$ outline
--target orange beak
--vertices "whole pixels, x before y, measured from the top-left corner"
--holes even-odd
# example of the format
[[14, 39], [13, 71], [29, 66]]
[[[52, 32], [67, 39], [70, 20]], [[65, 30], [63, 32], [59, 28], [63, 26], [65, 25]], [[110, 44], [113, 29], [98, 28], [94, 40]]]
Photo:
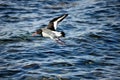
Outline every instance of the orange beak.
[[31, 35], [33, 36], [37, 35], [37, 32], [36, 32]]

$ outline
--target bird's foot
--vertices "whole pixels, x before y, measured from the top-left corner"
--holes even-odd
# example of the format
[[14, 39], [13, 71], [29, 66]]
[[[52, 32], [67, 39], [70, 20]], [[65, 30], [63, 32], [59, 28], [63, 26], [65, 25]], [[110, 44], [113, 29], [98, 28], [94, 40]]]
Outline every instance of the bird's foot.
[[58, 38], [54, 40], [56, 41], [56, 42], [62, 45], [65, 45], [65, 42], [64, 42]]

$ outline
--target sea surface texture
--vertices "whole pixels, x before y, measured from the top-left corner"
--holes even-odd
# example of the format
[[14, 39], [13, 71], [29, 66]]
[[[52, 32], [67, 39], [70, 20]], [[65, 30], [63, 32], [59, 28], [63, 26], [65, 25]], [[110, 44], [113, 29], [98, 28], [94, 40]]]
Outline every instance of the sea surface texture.
[[[120, 0], [0, 0], [0, 80], [120, 80]], [[69, 14], [63, 21], [59, 23], [57, 30], [60, 31], [64, 31], [67, 37], [61, 38], [65, 43], [65, 45], [58, 44], [55, 41], [48, 38], [44, 38], [38, 35], [33, 37], [32, 34], [34, 32], [38, 29], [44, 27], [48, 24], [50, 20], [63, 14]]]

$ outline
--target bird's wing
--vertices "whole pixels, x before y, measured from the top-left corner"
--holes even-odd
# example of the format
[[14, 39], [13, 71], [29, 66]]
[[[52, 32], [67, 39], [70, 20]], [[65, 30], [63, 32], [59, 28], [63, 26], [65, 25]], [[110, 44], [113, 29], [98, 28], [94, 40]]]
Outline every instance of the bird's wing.
[[51, 20], [49, 23], [47, 28], [54, 31], [57, 29], [57, 24], [63, 20], [64, 18], [68, 16], [68, 14], [64, 14], [60, 16]]

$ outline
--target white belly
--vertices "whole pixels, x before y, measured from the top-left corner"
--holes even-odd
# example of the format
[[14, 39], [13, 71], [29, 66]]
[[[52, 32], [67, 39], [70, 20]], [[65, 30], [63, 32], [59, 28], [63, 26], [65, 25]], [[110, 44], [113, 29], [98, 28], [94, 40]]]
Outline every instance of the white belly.
[[42, 35], [45, 37], [50, 37], [50, 35], [44, 32], [42, 32]]
[[63, 36], [62, 35], [61, 32], [54, 31], [44, 28], [42, 34], [44, 37], [48, 37], [52, 39], [59, 37]]
[[61, 32], [52, 31], [57, 37], [61, 37], [62, 36]]

